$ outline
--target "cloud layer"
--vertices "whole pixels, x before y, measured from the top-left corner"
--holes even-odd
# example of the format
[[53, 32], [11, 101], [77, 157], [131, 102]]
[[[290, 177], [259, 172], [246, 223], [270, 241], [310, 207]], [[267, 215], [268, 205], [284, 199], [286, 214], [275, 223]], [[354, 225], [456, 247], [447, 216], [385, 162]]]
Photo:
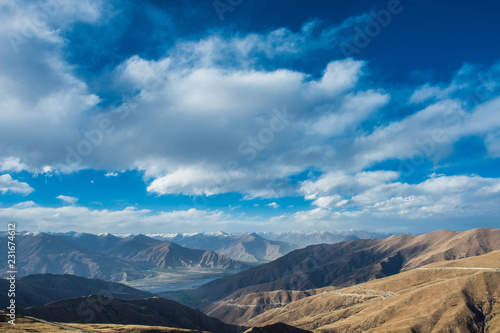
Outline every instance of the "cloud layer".
[[[15, 180], [15, 174], [24, 171], [34, 174], [74, 173], [84, 169], [100, 170], [108, 177], [115, 177], [125, 169], [144, 172], [144, 188], [153, 196], [175, 195], [210, 196], [238, 192], [245, 200], [269, 199], [267, 206], [277, 209], [288, 206], [277, 199], [301, 196], [310, 204], [309, 209], [278, 215], [272, 220], [305, 223], [390, 217], [406, 220], [462, 216], [486, 216], [492, 220], [500, 214], [493, 202], [499, 198], [499, 179], [470, 173], [435, 174], [434, 170], [442, 167], [458, 154], [457, 143], [468, 138], [477, 138], [485, 148], [484, 159], [500, 159], [500, 101], [497, 88], [500, 82], [500, 64], [482, 68], [464, 64], [449, 82], [431, 82], [405, 87], [388, 86], [372, 72], [369, 61], [334, 56], [319, 67], [292, 65], [317, 52], [327, 52], [344, 40], [346, 31], [370, 18], [366, 15], [353, 17], [336, 26], [326, 26], [318, 21], [307, 22], [297, 31], [281, 28], [266, 32], [229, 34], [222, 30], [193, 39], [179, 40], [154, 59], [133, 55], [86, 78], [67, 56], [67, 33], [78, 24], [103, 25], [117, 13], [103, 2], [87, 0], [74, 6], [48, 1], [43, 8], [29, 2], [8, 2], [0, 14], [2, 22], [0, 33], [9, 37], [0, 41], [0, 94], [0, 172], [0, 193], [27, 195], [35, 191], [29, 184]], [[63, 221], [82, 221], [84, 215], [95, 221], [102, 217], [105, 226], [132, 224], [135, 218], [151, 226], [174, 222], [181, 215], [198, 227], [204, 218], [216, 224], [234, 219], [214, 211], [187, 210], [162, 213], [134, 209], [121, 211], [93, 210], [83, 207], [44, 208], [29, 202], [21, 206], [1, 208], [2, 217], [28, 222], [41, 216], [38, 228]], [[63, 203], [75, 205], [79, 198], [59, 195]]]

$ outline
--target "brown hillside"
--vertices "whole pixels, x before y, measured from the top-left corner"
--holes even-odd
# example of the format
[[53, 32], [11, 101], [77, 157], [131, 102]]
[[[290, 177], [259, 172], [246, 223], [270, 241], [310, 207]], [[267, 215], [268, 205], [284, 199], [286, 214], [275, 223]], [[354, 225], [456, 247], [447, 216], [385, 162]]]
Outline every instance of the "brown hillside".
[[321, 244], [294, 251], [270, 263], [256, 267], [234, 275], [215, 280], [199, 288], [196, 293], [199, 298], [209, 303], [227, 299], [234, 299], [246, 294], [278, 290], [303, 290], [314, 289], [330, 286], [348, 286], [395, 274], [437, 261], [457, 259], [480, 255], [500, 249], [500, 229], [475, 229], [466, 232], [438, 231], [416, 236], [398, 235], [376, 240], [356, 240], [335, 244]]
[[246, 322], [247, 326], [259, 326], [282, 322], [304, 329], [313, 330], [317, 332], [438, 332], [500, 332], [500, 250], [478, 257], [448, 262], [441, 262], [392, 276], [341, 289], [324, 288], [322, 293], [293, 302], [280, 308], [267, 311]]

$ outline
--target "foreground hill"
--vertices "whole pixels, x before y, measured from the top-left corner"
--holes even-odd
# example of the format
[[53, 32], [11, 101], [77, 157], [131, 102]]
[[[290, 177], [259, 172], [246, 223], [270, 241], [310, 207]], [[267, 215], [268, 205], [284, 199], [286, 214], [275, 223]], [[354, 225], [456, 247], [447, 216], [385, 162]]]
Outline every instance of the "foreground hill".
[[500, 332], [500, 250], [477, 257], [436, 263], [388, 277], [341, 289], [329, 287], [310, 292], [315, 295], [292, 302], [282, 307], [267, 311], [246, 322], [245, 325], [268, 325], [279, 322], [284, 322], [291, 325], [317, 332], [477, 332]]
[[417, 236], [397, 235], [382, 239], [356, 240], [335, 244], [325, 244], [310, 246], [304, 249], [296, 250], [274, 261], [234, 275], [215, 280], [200, 287], [196, 292], [197, 296], [209, 303], [226, 298], [231, 299], [251, 293], [280, 290], [303, 290], [319, 288], [327, 286], [347, 286], [395, 274], [434, 262], [476, 256], [500, 249], [500, 229], [476, 229], [463, 232], [439, 231]]
[[[33, 306], [40, 305], [66, 299], [99, 294], [121, 299], [137, 299], [153, 297], [153, 294], [135, 289], [120, 283], [112, 282], [107, 282], [96, 279], [89, 279], [72, 275], [35, 274], [16, 279], [16, 305], [23, 308]], [[4, 309], [9, 305], [9, 299], [7, 293], [10, 283], [4, 279], [0, 279], [0, 308]]]
[[68, 299], [40, 306], [36, 306], [24, 309], [18, 309], [19, 314], [53, 322], [74, 323], [90, 323], [130, 325], [167, 326], [167, 327], [191, 329], [221, 333], [228, 332], [228, 333], [237, 332], [237, 327], [225, 324], [218, 320], [205, 315], [198, 310], [194, 310], [176, 302], [156, 297], [136, 300], [123, 300], [95, 295], [87, 297]]
[[263, 326], [265, 327], [254, 327], [244, 332], [245, 333], [311, 333], [311, 331], [305, 330], [300, 329], [280, 322], [274, 324]]
[[108, 333], [112, 332], [135, 333], [202, 333], [202, 331], [196, 330], [182, 329], [159, 326], [131, 325], [103, 324], [73, 324], [53, 322], [43, 320], [31, 317], [27, 317], [20, 315], [16, 315], [16, 324], [12, 325], [7, 322], [9, 319], [4, 311], [0, 311], [0, 332], [22, 333], [27, 332], [53, 333], [70, 332], [95, 332]]

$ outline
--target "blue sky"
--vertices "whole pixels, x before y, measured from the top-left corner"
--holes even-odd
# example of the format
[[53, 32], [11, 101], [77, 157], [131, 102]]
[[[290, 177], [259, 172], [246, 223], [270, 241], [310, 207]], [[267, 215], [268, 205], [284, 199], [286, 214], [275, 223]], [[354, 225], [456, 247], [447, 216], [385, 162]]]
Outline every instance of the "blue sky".
[[437, 229], [461, 230], [479, 227], [500, 227], [500, 47], [498, 40], [500, 5], [495, 1], [293, 1], [222, 0], [218, 1], [6, 1], [1, 1], [0, 30], [0, 219], [17, 221], [20, 229], [46, 231], [126, 232], [267, 231], [363, 229], [388, 232], [424, 232]]

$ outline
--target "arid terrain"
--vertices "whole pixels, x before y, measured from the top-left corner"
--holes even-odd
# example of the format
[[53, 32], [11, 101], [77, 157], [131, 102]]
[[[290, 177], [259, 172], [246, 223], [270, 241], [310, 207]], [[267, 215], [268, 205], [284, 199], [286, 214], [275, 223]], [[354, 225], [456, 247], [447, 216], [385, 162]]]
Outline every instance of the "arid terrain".
[[282, 321], [295, 326], [320, 332], [500, 332], [500, 250], [489, 254], [473, 258], [436, 263], [389, 277], [345, 288], [338, 289], [329, 287], [314, 291], [315, 295], [287, 304], [282, 307], [268, 311], [246, 322], [247, 325], [258, 326]]
[[[340, 333], [385, 332], [453, 333], [458, 332], [500, 332], [500, 229], [475, 229], [463, 232], [437, 231], [417, 236], [397, 235], [382, 239], [353, 240], [335, 244], [321, 244], [294, 251], [272, 262], [210, 282], [197, 289], [179, 294], [177, 301], [169, 300], [121, 284], [67, 275], [37, 274], [19, 279], [19, 293], [24, 299], [17, 311], [19, 324], [14, 327], [3, 322], [1, 330], [42, 332], [63, 331], [88, 332], [178, 332], [205, 331], [217, 333], [260, 332], [336, 332]], [[201, 312], [179, 303], [199, 307]], [[7, 288], [7, 282], [2, 280], [2, 289]], [[106, 290], [115, 292], [107, 296]], [[167, 298], [170, 293], [161, 293]]]

